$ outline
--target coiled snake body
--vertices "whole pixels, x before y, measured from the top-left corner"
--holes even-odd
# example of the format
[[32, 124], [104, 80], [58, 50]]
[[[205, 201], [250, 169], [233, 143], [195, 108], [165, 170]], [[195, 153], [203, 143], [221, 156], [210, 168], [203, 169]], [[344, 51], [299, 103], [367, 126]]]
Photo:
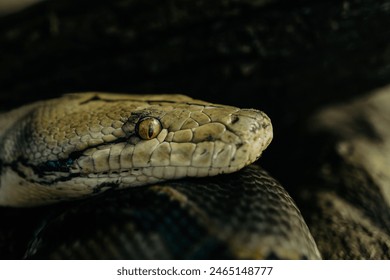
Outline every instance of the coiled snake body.
[[[269, 118], [261, 111], [213, 104], [180, 95], [125, 95], [96, 93], [69, 94], [61, 98], [34, 103], [4, 114], [0, 121], [0, 158], [1, 162], [0, 205], [20, 207], [45, 205], [63, 201], [89, 197], [111, 189], [125, 189], [100, 196], [90, 202], [74, 205], [36, 232], [26, 252], [28, 257], [75, 258], [208, 258], [212, 257], [247, 258], [319, 258], [319, 253], [307, 227], [293, 201], [280, 185], [265, 172], [256, 166], [244, 167], [256, 161], [272, 140], [272, 126]], [[68, 233], [65, 241], [50, 245], [50, 234], [62, 231], [61, 227], [69, 222], [81, 225], [93, 221], [103, 211], [105, 215], [100, 222], [78, 230], [79, 234], [70, 241]], [[110, 254], [104, 254], [96, 245], [103, 235], [106, 241], [111, 236], [121, 236], [122, 240], [119, 251], [108, 244]], [[92, 249], [93, 254], [80, 253], [80, 239]], [[172, 238], [180, 243], [179, 238], [187, 239], [187, 245], [172, 245]], [[186, 177], [208, 177], [181, 180], [164, 183], [159, 182]], [[243, 168], [244, 170], [235, 174], [212, 177], [221, 174], [235, 172]], [[133, 247], [141, 242], [144, 247], [142, 251]], [[217, 249], [227, 254], [210, 254]], [[87, 231], [97, 225], [97, 230]], [[124, 188], [145, 186], [141, 188]], [[137, 250], [144, 252], [138, 255]]]

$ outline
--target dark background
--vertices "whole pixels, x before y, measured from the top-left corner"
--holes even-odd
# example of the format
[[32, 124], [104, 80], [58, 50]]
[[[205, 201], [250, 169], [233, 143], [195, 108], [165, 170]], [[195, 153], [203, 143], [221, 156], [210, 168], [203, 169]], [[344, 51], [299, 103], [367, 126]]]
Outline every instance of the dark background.
[[310, 176], [319, 151], [317, 143], [307, 143], [306, 124], [309, 117], [323, 106], [348, 100], [388, 83], [390, 75], [390, 1], [370, 0], [323, 1], [231, 0], [212, 1], [208, 0], [116, 0], [112, 1], [94, 0], [51, 0], [17, 13], [0, 18], [0, 109], [5, 110], [35, 100], [54, 97], [68, 92], [97, 91], [136, 93], [183, 93], [199, 99], [242, 107], [263, 109], [271, 118], [274, 126], [274, 141], [258, 162], [280, 181], [294, 196], [295, 188]]

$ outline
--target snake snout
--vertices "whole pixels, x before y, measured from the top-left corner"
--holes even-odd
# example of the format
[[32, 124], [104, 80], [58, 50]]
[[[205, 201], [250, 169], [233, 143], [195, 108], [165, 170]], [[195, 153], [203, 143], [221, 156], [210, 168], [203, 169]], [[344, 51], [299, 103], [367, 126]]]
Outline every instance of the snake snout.
[[261, 111], [253, 109], [242, 109], [231, 116], [231, 123], [227, 129], [232, 131], [240, 138], [241, 142], [237, 147], [235, 159], [236, 162], [240, 163], [240, 167], [250, 164], [258, 159], [271, 142], [273, 137], [273, 131], [271, 121], [267, 115]]

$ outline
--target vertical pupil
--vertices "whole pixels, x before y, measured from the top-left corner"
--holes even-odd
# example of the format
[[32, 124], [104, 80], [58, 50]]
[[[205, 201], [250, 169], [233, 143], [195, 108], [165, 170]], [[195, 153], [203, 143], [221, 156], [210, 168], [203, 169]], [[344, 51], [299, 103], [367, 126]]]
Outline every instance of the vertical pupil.
[[153, 135], [153, 125], [154, 124], [150, 123], [148, 129], [148, 136], [150, 139]]

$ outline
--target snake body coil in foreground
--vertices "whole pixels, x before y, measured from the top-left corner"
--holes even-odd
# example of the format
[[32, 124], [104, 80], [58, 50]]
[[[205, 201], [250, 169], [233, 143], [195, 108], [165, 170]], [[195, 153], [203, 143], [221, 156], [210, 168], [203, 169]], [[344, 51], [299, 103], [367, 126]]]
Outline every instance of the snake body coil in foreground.
[[[213, 104], [180, 95], [127, 95], [96, 93], [68, 94], [61, 98], [34, 103], [3, 114], [0, 123], [0, 205], [20, 207], [44, 205], [62, 201], [84, 198], [107, 190], [147, 185], [152, 185], [144, 188], [133, 188], [122, 195], [120, 191], [111, 193], [122, 197], [114, 203], [117, 217], [124, 213], [138, 213], [144, 203], [150, 205], [161, 199], [161, 194], [167, 195], [169, 199], [155, 205], [154, 211], [161, 206], [163, 218], [177, 207], [181, 211], [174, 210], [176, 216], [184, 219], [182, 223], [190, 225], [189, 217], [196, 216], [196, 223], [201, 223], [208, 233], [220, 241], [228, 242], [233, 256], [240, 258], [319, 258], [319, 253], [303, 219], [291, 198], [277, 182], [261, 169], [251, 169], [227, 180], [219, 177], [192, 182], [190, 178], [169, 183], [154, 185], [159, 182], [187, 177], [204, 177], [235, 172], [256, 161], [272, 140], [272, 126], [269, 118], [262, 111]], [[123, 222], [132, 237], [140, 235], [133, 230], [145, 226], [144, 222], [150, 219], [148, 228], [158, 223], [158, 218], [144, 210], [141, 224], [136, 222], [140, 216], [128, 216]], [[151, 233], [153, 238], [165, 238], [172, 235], [157, 230]], [[166, 253], [151, 255], [155, 258], [177, 258], [178, 254]], [[46, 235], [54, 227], [51, 223], [46, 230], [41, 230], [38, 239]], [[27, 256], [35, 256], [38, 247], [30, 246]], [[142, 256], [130, 249], [133, 258]], [[187, 211], [188, 218], [181, 212], [183, 208]], [[144, 232], [141, 238], [147, 238], [149, 233]], [[127, 204], [121, 208], [124, 196]], [[160, 246], [167, 246], [167, 242], [161, 242]], [[50, 256], [59, 257], [52, 251]], [[119, 258], [130, 256], [119, 254]], [[150, 193], [157, 196], [150, 199]], [[229, 209], [237, 209], [230, 214]], [[195, 257], [188, 253], [187, 258]], [[104, 258], [105, 254], [95, 257]], [[110, 236], [109, 230], [104, 236]], [[137, 206], [138, 200], [143, 202]]]

